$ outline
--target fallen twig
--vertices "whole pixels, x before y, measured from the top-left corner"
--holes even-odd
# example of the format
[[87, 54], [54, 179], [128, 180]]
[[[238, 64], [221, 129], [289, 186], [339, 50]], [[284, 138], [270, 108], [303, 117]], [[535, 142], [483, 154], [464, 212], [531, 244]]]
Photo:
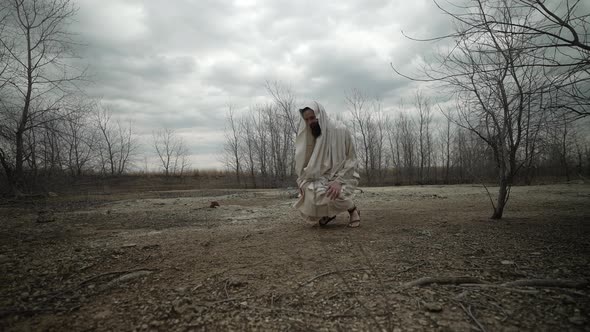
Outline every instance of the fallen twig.
[[109, 288], [114, 286], [119, 283], [124, 282], [144, 276], [145, 276], [150, 274], [154, 272], [151, 270], [140, 270], [129, 273], [127, 273], [119, 277], [112, 280], [102, 287], [102, 290], [105, 290]]
[[487, 302], [489, 303], [493, 306], [500, 310], [503, 314], [504, 316], [501, 321], [503, 322], [507, 320], [509, 316], [508, 312], [502, 307], [496, 303], [494, 303], [499, 301], [494, 297], [491, 296], [487, 294], [482, 293], [479, 295], [482, 295], [492, 300], [491, 302]]
[[227, 290], [227, 286], [229, 282], [229, 279], [226, 279], [224, 283], [224, 291], [227, 299], [228, 297], [229, 299], [229, 295]]
[[330, 271], [317, 275], [310, 279], [304, 282], [299, 283], [299, 287], [302, 287], [316, 280], [325, 276], [326, 276], [343, 272], [362, 271], [371, 270], [368, 268], [351, 268], [353, 269], [340, 270]]
[[267, 308], [267, 307], [254, 306], [241, 304], [242, 306], [253, 309], [257, 310], [274, 311], [281, 311], [286, 312], [297, 313], [316, 317], [320, 318], [324, 318], [324, 315], [323, 315], [308, 311], [297, 310], [280, 307]]
[[82, 272], [86, 270], [95, 266], [96, 265], [95, 263], [91, 263], [91, 264], [86, 265], [80, 268], [81, 269], [77, 272]]
[[115, 271], [107, 272], [91, 277], [79, 283], [79, 286], [81, 286], [99, 278], [111, 275], [124, 274], [128, 274], [141, 271], [148, 271], [152, 272], [156, 271], [155, 269], [139, 268], [136, 269], [119, 271]]
[[546, 287], [569, 288], [575, 288], [577, 289], [586, 287], [588, 285], [588, 281], [562, 280], [564, 279], [522, 279], [514, 281], [503, 283], [502, 286], [511, 287]]
[[422, 286], [436, 283], [437, 284], [462, 284], [466, 283], [475, 284], [482, 284], [482, 282], [476, 278], [472, 277], [423, 277], [403, 284], [403, 287], [409, 287]]
[[514, 288], [515, 287], [544, 287], [567, 288], [574, 288], [579, 289], [588, 286], [588, 281], [553, 279], [524, 279], [498, 284], [489, 284], [472, 277], [423, 277], [403, 284], [402, 287], [410, 287], [423, 286], [436, 283], [437, 284], [450, 284], [459, 285], [467, 287], [478, 287], [499, 288], [511, 291], [530, 294], [537, 294], [538, 290], [526, 290]]
[[229, 302], [240, 301], [247, 300], [255, 297], [251, 296], [250, 296], [248, 297], [230, 298], [225, 299], [212, 302], [205, 304], [208, 305], [212, 305], [224, 303]]
[[497, 288], [520, 293], [531, 294], [537, 294], [540, 292], [536, 290], [529, 290], [513, 288], [501, 285], [493, 284], [486, 284], [468, 283], [464, 283], [466, 284], [461, 284], [461, 286], [466, 287], [471, 287], [492, 288]]
[[460, 305], [463, 310], [478, 327], [481, 330], [479, 331], [485, 332], [486, 330], [482, 325], [476, 318], [471, 311], [471, 307], [470, 305], [467, 309], [463, 304], [464, 303], [459, 302]]

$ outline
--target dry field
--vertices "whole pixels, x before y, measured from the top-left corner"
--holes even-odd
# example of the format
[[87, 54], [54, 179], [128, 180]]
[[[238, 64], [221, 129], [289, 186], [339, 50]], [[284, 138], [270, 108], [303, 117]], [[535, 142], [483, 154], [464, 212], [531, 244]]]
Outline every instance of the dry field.
[[[325, 229], [304, 224], [290, 205], [295, 201], [285, 190], [233, 190], [158, 191], [126, 194], [63, 196], [25, 202], [4, 202], [0, 207], [0, 331], [111, 331], [115, 330], [206, 331], [228, 330], [317, 331], [590, 331], [590, 185], [579, 184], [514, 187], [503, 221], [490, 221], [491, 206], [482, 186], [443, 186], [367, 188], [356, 196], [363, 218], [360, 229], [346, 228], [347, 216], [341, 215]], [[212, 200], [221, 206], [209, 209]]]

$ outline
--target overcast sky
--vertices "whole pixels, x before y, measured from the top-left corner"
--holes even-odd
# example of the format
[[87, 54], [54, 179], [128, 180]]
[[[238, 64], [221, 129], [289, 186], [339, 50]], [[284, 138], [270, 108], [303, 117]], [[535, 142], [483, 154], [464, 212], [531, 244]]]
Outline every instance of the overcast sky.
[[150, 154], [151, 132], [163, 128], [175, 128], [190, 146], [192, 168], [222, 168], [218, 153], [223, 143], [224, 116], [229, 103], [239, 110], [270, 100], [264, 86], [266, 81], [278, 81], [290, 86], [301, 107], [305, 101], [318, 100], [330, 113], [347, 112], [343, 101], [345, 91], [354, 87], [381, 98], [386, 106], [397, 104], [401, 98], [410, 98], [417, 85], [396, 75], [390, 67], [390, 62], [408, 73], [434, 45], [410, 41], [401, 34], [401, 30], [415, 37], [429, 37], [444, 34], [452, 27], [448, 17], [442, 15], [431, 0], [349, 0], [345, 1], [225, 0], [80, 0], [76, 21], [72, 27], [86, 46], [80, 55], [89, 65], [92, 83], [86, 91], [90, 96], [99, 98], [121, 119], [130, 120], [143, 145], [142, 153]]

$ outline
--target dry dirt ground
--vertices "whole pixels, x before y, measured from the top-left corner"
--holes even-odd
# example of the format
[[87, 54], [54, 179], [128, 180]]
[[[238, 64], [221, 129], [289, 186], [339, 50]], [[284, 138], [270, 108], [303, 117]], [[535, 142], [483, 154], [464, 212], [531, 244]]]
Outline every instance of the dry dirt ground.
[[[363, 220], [360, 229], [346, 228], [347, 216], [341, 215], [325, 229], [304, 224], [290, 205], [295, 201], [287, 190], [243, 190], [175, 191], [109, 195], [60, 196], [25, 202], [6, 202], [0, 205], [0, 331], [147, 331], [215, 331], [219, 330], [318, 331], [590, 331], [590, 217], [590, 185], [580, 184], [514, 187], [503, 221], [490, 221], [491, 205], [482, 186], [443, 186], [367, 188], [356, 196]], [[210, 201], [217, 201], [221, 206], [209, 209]]]

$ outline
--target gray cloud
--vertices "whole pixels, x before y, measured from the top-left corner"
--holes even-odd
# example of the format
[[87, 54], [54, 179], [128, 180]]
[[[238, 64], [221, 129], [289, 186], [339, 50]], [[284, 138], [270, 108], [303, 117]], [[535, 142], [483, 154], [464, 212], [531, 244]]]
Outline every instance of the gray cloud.
[[416, 85], [394, 74], [390, 67], [391, 62], [406, 72], [414, 71], [418, 56], [432, 50], [433, 44], [412, 42], [401, 35], [401, 29], [415, 37], [430, 37], [448, 32], [451, 25], [430, 0], [403, 1], [372, 0], [332, 1], [177, 0], [172, 3], [153, 0], [87, 0], [79, 3], [80, 9], [72, 29], [86, 46], [79, 51], [83, 61], [88, 63], [93, 81], [87, 88], [89, 96], [99, 98], [123, 120], [131, 120], [148, 151], [151, 132], [164, 127], [175, 128], [191, 142], [191, 151], [195, 159], [193, 164], [209, 167], [221, 165], [211, 157], [223, 143], [224, 113], [230, 103], [239, 110], [269, 99], [264, 87], [266, 81], [280, 81], [291, 86], [298, 100], [319, 100], [330, 110], [344, 112], [344, 92], [356, 87], [372, 95], [380, 96], [385, 104], [397, 104], [402, 97], [411, 98]]

